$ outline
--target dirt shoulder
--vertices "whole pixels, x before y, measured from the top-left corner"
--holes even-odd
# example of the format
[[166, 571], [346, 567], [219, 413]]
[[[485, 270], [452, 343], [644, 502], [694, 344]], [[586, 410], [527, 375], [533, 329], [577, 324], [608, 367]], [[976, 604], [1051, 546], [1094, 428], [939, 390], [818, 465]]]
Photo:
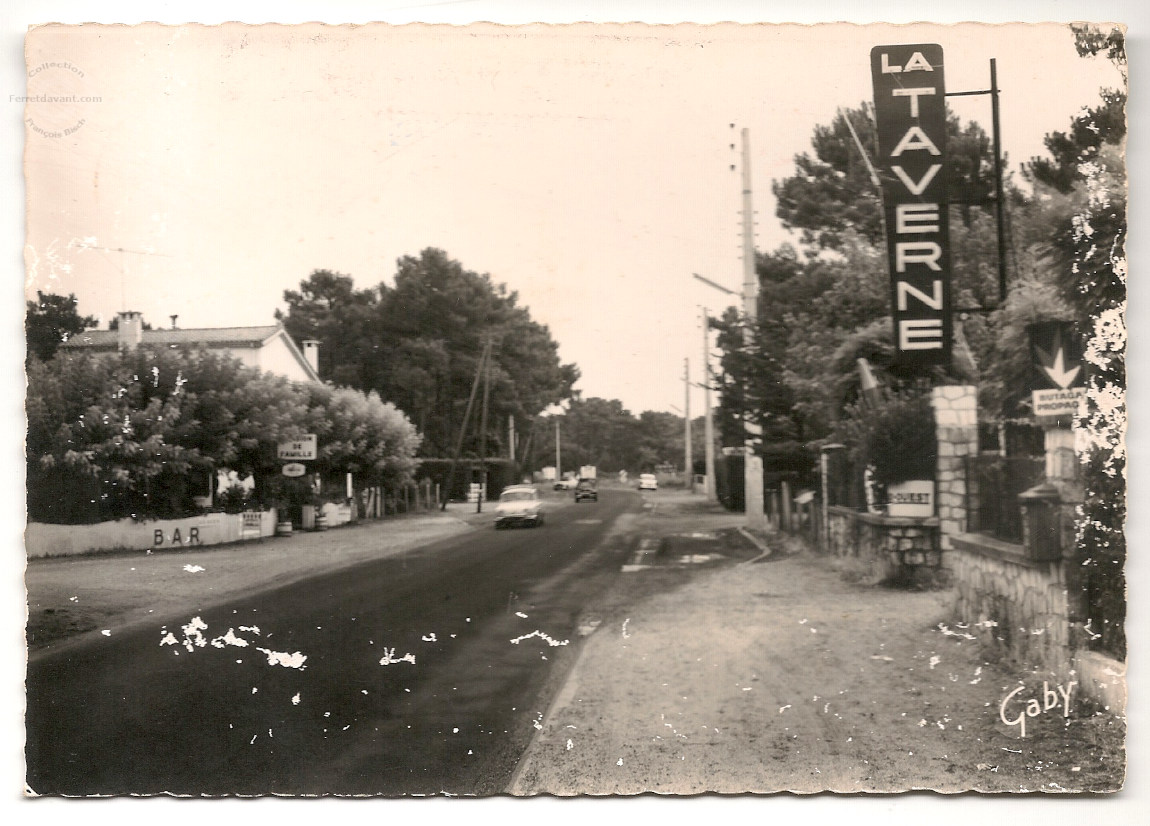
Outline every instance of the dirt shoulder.
[[[589, 637], [561, 693], [522, 761], [509, 792], [520, 795], [815, 791], [1097, 791], [1118, 789], [1124, 773], [1122, 721], [1081, 707], [1072, 697], [1068, 718], [1055, 708], [1029, 720], [1026, 739], [998, 718], [1003, 698], [1025, 685], [1010, 707], [1015, 711], [1043, 691], [1043, 675], [1006, 663], [993, 663], [950, 617], [950, 591], [910, 591], [848, 583], [822, 555], [778, 553], [758, 562], [699, 569], [667, 591], [648, 584], [669, 573], [656, 567], [621, 574], [609, 618]], [[706, 530], [689, 502], [663, 501], [636, 526], [645, 537]]]
[[25, 576], [28, 601], [28, 645], [33, 654], [89, 635], [114, 633], [137, 624], [201, 609], [247, 593], [289, 584], [319, 573], [410, 550], [419, 546], [475, 529], [492, 518], [488, 513], [476, 514], [463, 505], [449, 505], [449, 511], [407, 515], [330, 530], [223, 546], [156, 552], [119, 552], [28, 561]]

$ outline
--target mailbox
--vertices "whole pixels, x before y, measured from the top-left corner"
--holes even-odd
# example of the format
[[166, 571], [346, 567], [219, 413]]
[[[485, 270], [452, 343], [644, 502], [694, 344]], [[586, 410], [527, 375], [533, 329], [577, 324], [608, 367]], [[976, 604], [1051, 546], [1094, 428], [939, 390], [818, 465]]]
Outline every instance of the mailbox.
[[1062, 560], [1061, 533], [1061, 499], [1057, 488], [1047, 482], [1019, 494], [1018, 499], [1022, 514], [1023, 534], [1023, 543], [1028, 555], [1036, 561], [1047, 562]]

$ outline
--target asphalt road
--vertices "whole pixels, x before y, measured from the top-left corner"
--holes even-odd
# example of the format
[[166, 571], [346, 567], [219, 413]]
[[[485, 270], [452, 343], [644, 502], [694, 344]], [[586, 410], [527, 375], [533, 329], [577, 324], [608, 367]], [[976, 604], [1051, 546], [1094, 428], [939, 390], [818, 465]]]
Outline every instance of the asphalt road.
[[628, 536], [608, 530], [621, 513], [640, 510], [642, 500], [634, 491], [603, 490], [601, 501], [552, 510], [542, 528], [501, 531], [486, 529], [235, 601], [165, 625], [124, 634], [35, 659], [27, 674], [27, 758], [29, 787], [38, 794], [323, 795], [500, 794], [575, 653], [597, 600], [615, 578], [630, 549]]

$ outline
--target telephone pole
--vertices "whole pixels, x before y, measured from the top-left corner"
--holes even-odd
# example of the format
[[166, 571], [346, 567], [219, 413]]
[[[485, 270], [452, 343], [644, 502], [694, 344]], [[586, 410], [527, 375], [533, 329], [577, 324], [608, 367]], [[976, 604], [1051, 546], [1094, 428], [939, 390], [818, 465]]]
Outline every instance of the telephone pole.
[[555, 439], [556, 461], [556, 482], [561, 481], [562, 477], [561, 466], [561, 454], [560, 431], [560, 419], [557, 415], [555, 418]]
[[684, 418], [685, 422], [684, 435], [684, 466], [685, 480], [691, 492], [695, 492], [692, 452], [692, 431], [690, 413], [690, 389], [689, 358], [684, 358]]
[[709, 364], [710, 354], [709, 317], [707, 309], [703, 306], [703, 384], [705, 396], [705, 443], [704, 447], [705, 457], [705, 491], [709, 500], [713, 502], [717, 500], [715, 468], [714, 435], [711, 390], [711, 373]]
[[484, 366], [484, 386], [481, 413], [480, 436], [480, 457], [481, 467], [480, 490], [477, 499], [477, 513], [482, 513], [482, 504], [487, 492], [487, 436], [490, 387], [491, 360], [490, 355], [491, 344], [489, 338], [486, 351], [487, 355]]
[[[748, 347], [752, 341], [754, 328], [757, 324], [758, 283], [755, 268], [754, 233], [754, 215], [753, 211], [749, 129], [744, 127], [741, 131], [742, 143], [742, 161], [743, 297], [745, 324], [745, 343]], [[762, 458], [755, 453], [756, 443], [761, 441], [761, 427], [752, 421], [749, 410], [744, 410], [745, 443], [744, 462], [744, 500], [748, 529], [766, 532], [767, 524], [764, 508], [763, 472]]]
[[446, 511], [452, 489], [457, 466], [461, 453], [463, 443], [475, 398], [486, 362], [490, 355], [491, 343], [489, 338], [480, 356], [472, 386], [450, 465], [446, 482], [444, 488], [444, 497], [441, 506], [441, 510]]

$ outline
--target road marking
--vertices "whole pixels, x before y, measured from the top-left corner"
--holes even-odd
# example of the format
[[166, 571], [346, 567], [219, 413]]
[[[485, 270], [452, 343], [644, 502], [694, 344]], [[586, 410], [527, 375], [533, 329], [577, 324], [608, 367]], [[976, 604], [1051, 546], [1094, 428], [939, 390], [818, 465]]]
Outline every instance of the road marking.
[[589, 519], [580, 519], [574, 520], [574, 524], [592, 525], [593, 524], [600, 524], [604, 521], [601, 519], [587, 518]]
[[655, 554], [658, 550], [659, 542], [657, 539], [650, 537], [645, 537], [640, 540], [639, 545], [627, 564], [622, 566], [622, 572], [632, 572], [651, 567], [649, 564], [645, 564], [648, 556]]

